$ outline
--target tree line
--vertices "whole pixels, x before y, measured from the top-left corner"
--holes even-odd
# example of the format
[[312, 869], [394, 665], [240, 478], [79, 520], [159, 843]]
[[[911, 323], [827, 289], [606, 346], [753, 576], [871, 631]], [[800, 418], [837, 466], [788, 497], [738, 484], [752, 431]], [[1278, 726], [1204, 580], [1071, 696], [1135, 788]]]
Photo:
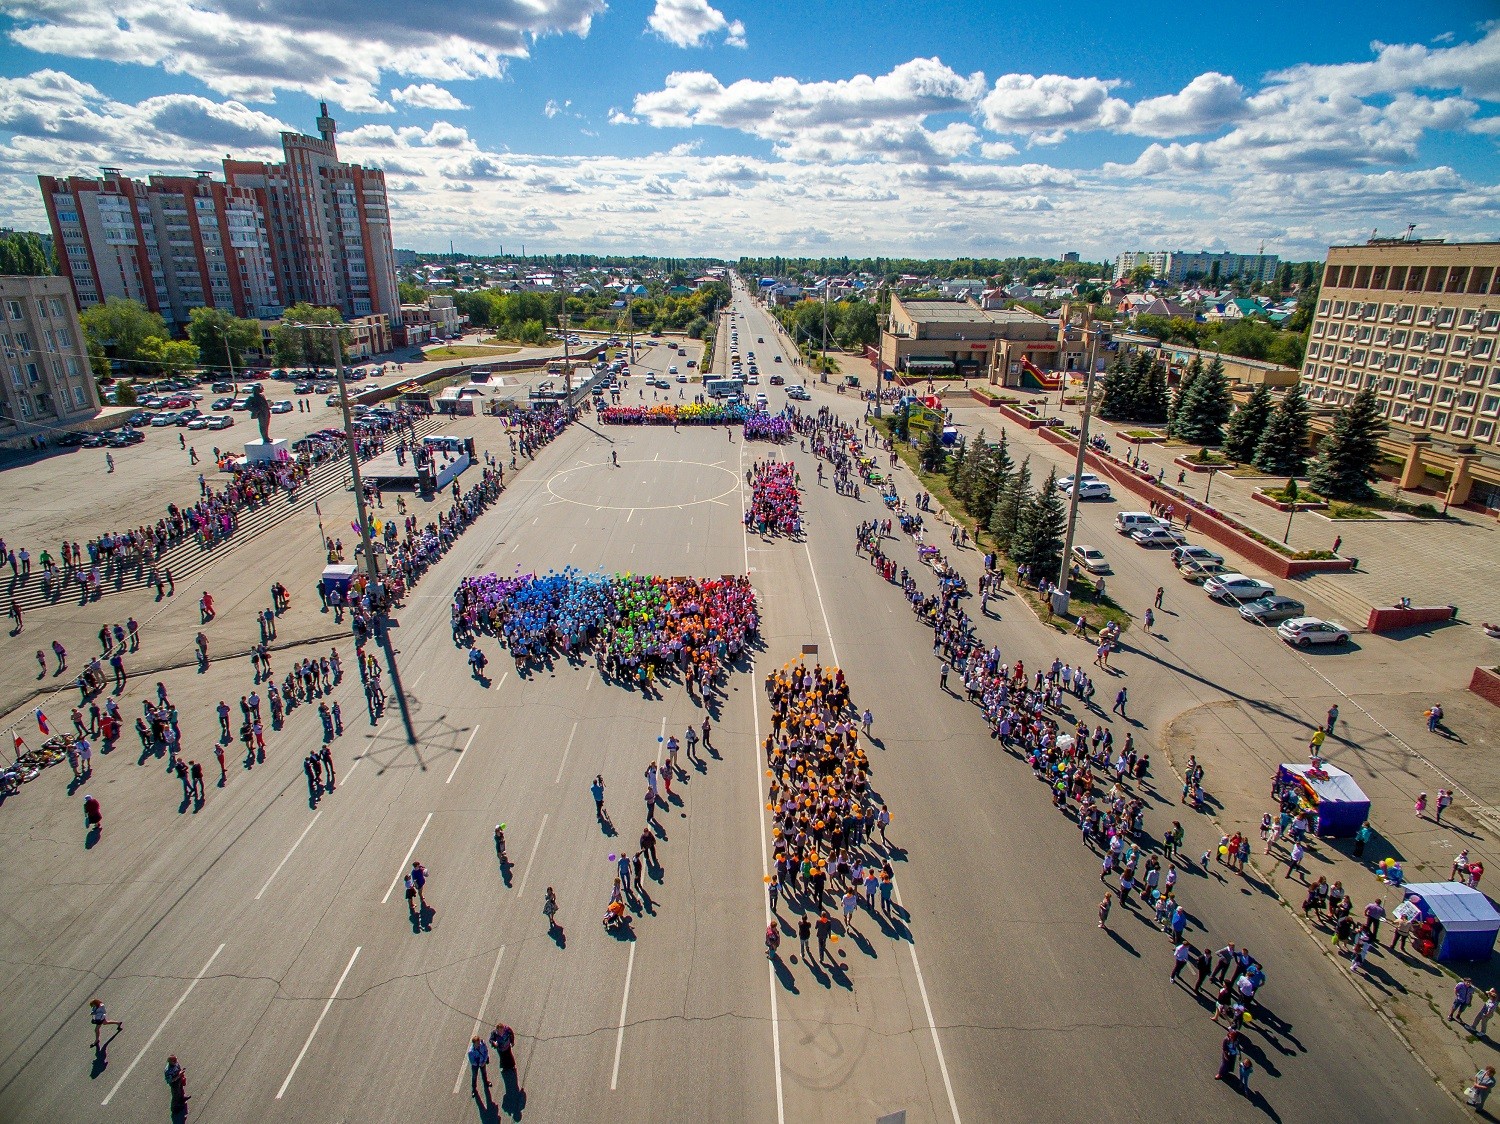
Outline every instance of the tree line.
[[1379, 441], [1389, 429], [1372, 389], [1364, 388], [1336, 414], [1330, 431], [1310, 456], [1311, 408], [1299, 383], [1292, 386], [1277, 400], [1266, 385], [1258, 386], [1237, 410], [1218, 356], [1205, 363], [1198, 356], [1188, 365], [1176, 390], [1168, 394], [1165, 363], [1147, 351], [1118, 359], [1105, 376], [1099, 410], [1105, 419], [1152, 425], [1165, 424], [1167, 437], [1208, 448], [1221, 448], [1228, 460], [1249, 465], [1266, 474], [1293, 477], [1306, 473], [1314, 489], [1325, 498], [1352, 501], [1370, 497], [1380, 457]]
[[880, 310], [868, 301], [837, 301], [825, 302], [806, 300], [773, 310], [775, 317], [798, 342], [805, 341], [820, 347], [826, 338], [832, 346], [853, 351], [878, 343], [880, 332]]

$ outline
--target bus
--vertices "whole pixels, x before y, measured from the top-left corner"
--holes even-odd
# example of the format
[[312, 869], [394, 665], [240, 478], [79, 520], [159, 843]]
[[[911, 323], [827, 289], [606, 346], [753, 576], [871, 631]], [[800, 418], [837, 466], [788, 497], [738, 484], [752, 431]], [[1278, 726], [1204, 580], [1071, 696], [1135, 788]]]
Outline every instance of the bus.
[[704, 383], [705, 392], [709, 398], [725, 398], [736, 397], [742, 394], [745, 382], [739, 378], [730, 378], [705, 378]]

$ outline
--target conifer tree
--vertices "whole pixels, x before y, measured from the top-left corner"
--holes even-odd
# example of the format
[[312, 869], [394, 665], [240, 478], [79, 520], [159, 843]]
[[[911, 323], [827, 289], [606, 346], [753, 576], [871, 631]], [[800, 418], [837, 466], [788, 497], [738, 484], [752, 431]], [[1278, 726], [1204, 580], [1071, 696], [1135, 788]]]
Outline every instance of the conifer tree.
[[1306, 462], [1310, 412], [1299, 383], [1289, 388], [1271, 415], [1255, 451], [1253, 463], [1256, 468], [1269, 474], [1294, 476], [1302, 473]]
[[1368, 498], [1373, 491], [1368, 483], [1375, 478], [1375, 467], [1380, 457], [1380, 439], [1389, 430], [1378, 400], [1371, 388], [1364, 388], [1336, 416], [1331, 432], [1320, 442], [1318, 455], [1309, 470], [1308, 481], [1316, 491], [1327, 498], [1350, 501]]
[[1263, 385], [1255, 389], [1246, 403], [1237, 410], [1230, 419], [1224, 444], [1225, 455], [1238, 463], [1247, 463], [1251, 461], [1268, 422], [1273, 408], [1273, 402], [1268, 388]]

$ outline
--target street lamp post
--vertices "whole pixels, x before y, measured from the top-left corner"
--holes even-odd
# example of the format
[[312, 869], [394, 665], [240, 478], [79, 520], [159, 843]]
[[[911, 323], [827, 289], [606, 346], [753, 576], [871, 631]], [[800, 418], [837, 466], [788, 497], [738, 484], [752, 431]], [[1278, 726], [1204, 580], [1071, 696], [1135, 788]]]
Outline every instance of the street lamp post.
[[229, 344], [227, 330], [221, 324], [219, 329], [224, 348], [232, 386], [232, 393], [234, 397], [238, 397], [238, 391], [237, 378], [234, 367], [232, 350]]
[[1213, 482], [1218, 470], [1211, 467], [1205, 493], [1204, 501], [1205, 508], [1208, 504]]
[[1092, 326], [1092, 306], [1088, 306], [1085, 316], [1086, 322], [1088, 367], [1085, 380], [1084, 399], [1066, 530], [1057, 586], [1052, 598], [1053, 612], [1067, 614], [1069, 606], [1069, 570], [1075, 533], [1081, 481], [1088, 444], [1094, 382], [1095, 352], [1097, 333]]
[[307, 330], [335, 331], [335, 371], [349, 455], [352, 483], [355, 495], [359, 529], [366, 562], [367, 580], [372, 591], [378, 578], [378, 572], [359, 464], [357, 448], [342, 356], [341, 335], [342, 327], [334, 325], [302, 325]]

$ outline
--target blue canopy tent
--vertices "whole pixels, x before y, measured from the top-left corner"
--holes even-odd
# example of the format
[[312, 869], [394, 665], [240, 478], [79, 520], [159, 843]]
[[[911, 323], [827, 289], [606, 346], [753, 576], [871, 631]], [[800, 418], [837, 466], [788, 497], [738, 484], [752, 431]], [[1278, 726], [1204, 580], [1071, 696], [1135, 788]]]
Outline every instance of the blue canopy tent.
[[1350, 775], [1335, 767], [1325, 764], [1318, 768], [1305, 764], [1286, 763], [1280, 766], [1278, 780], [1284, 784], [1292, 784], [1301, 795], [1304, 805], [1317, 813], [1317, 834], [1326, 837], [1352, 837], [1369, 817], [1371, 802]]
[[[1397, 911], [1416, 908], [1418, 948], [1438, 960], [1483, 960], [1491, 957], [1500, 925], [1500, 913], [1484, 893], [1466, 884], [1451, 881], [1411, 884], [1405, 886], [1405, 901]], [[1422, 931], [1428, 923], [1436, 923], [1430, 937]]]

